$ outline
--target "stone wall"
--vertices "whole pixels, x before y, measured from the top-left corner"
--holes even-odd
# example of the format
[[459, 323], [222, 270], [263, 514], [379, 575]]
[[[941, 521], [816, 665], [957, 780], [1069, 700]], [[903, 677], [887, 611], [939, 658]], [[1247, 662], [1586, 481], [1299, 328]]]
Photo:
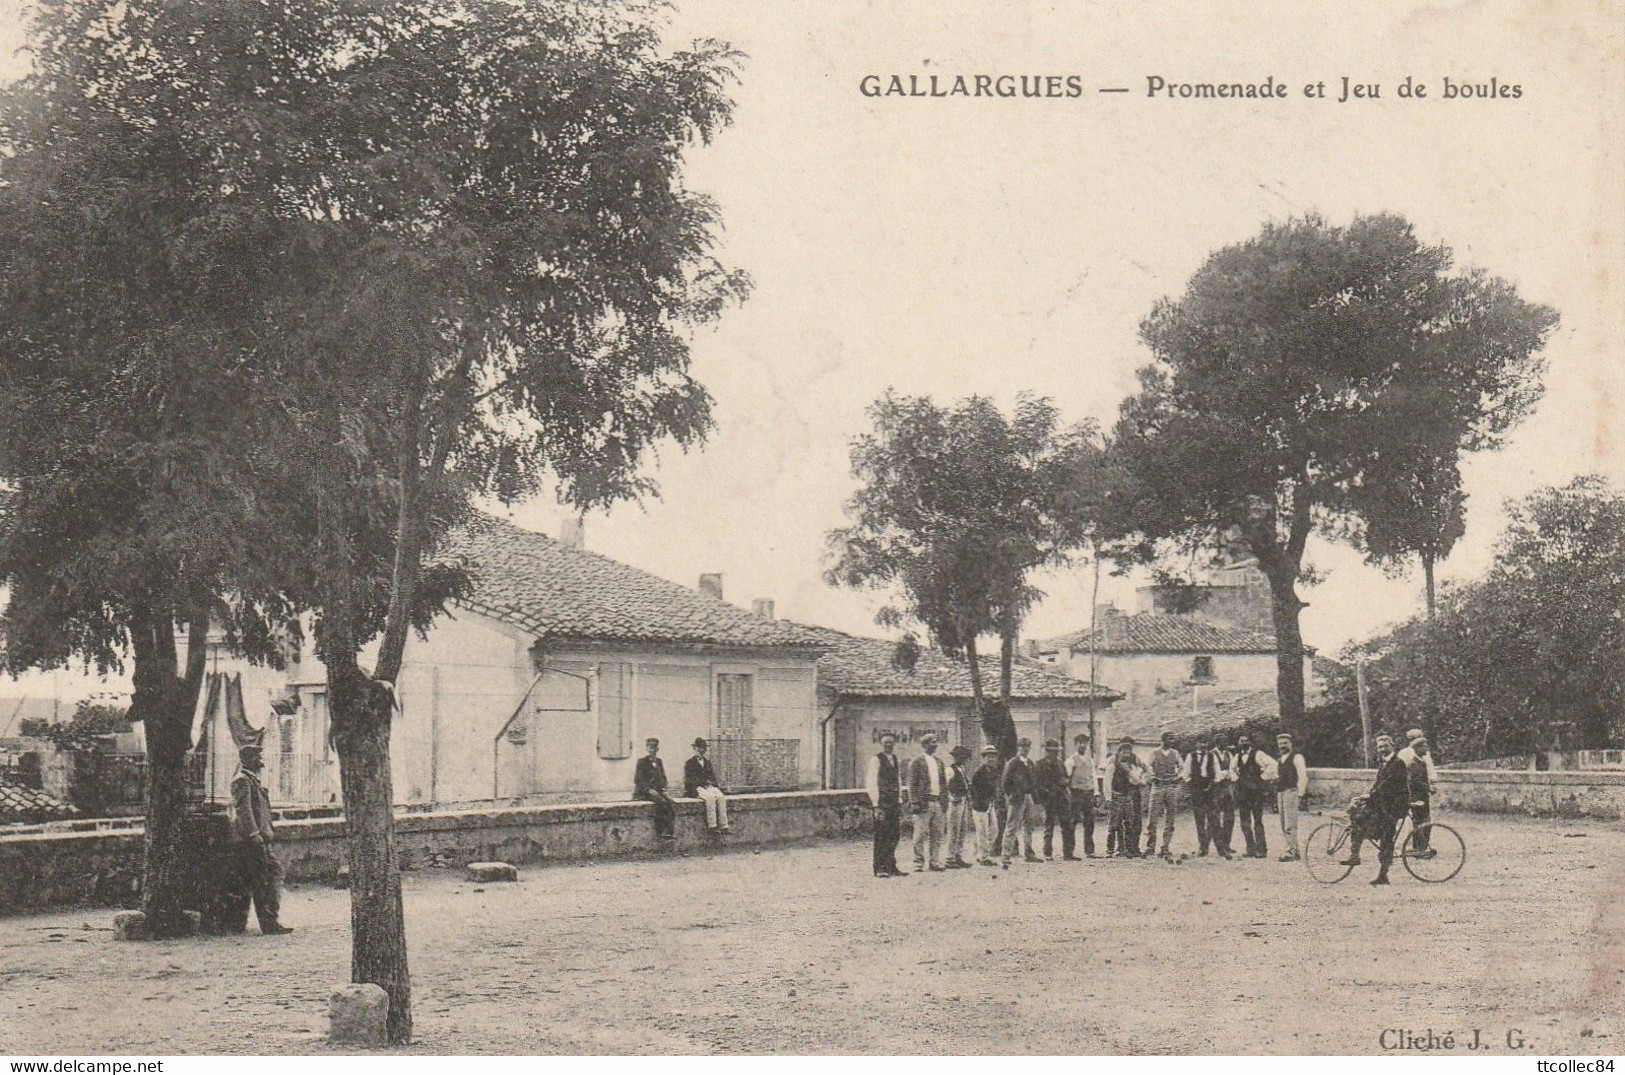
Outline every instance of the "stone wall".
[[[520, 865], [713, 847], [760, 846], [806, 838], [857, 835], [869, 830], [873, 816], [863, 792], [821, 791], [732, 796], [728, 799], [732, 832], [723, 838], [707, 834], [698, 801], [679, 802], [676, 841], [660, 841], [654, 836], [651, 803], [623, 802], [400, 813], [396, 819], [397, 841], [403, 869], [461, 865], [475, 861], [504, 861]], [[139, 899], [143, 833], [139, 827], [112, 831], [50, 832], [0, 836], [0, 914], [78, 905], [135, 905]], [[275, 851], [290, 881], [329, 881], [345, 862], [343, 818], [324, 817], [281, 821]]]
[[[1625, 772], [1593, 771], [1442, 770], [1438, 771], [1438, 791], [1433, 801], [1436, 809], [1546, 817], [1590, 817], [1615, 820], [1625, 818]], [[1369, 792], [1375, 777], [1375, 770], [1310, 768], [1310, 793], [1317, 806], [1342, 807], [1355, 795]]]

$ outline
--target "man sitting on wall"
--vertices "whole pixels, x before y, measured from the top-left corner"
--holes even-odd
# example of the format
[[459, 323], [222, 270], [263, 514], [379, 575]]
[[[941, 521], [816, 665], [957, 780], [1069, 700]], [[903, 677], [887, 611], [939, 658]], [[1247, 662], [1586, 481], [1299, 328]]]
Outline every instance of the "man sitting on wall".
[[726, 798], [718, 783], [714, 767], [707, 755], [708, 744], [704, 738], [696, 738], [693, 743], [695, 754], [685, 764], [685, 798], [699, 798], [703, 802], [708, 829], [714, 833], [726, 833], [730, 831], [728, 820]]
[[662, 760], [658, 756], [659, 738], [648, 738], [646, 742], [646, 756], [638, 760], [635, 771], [634, 798], [652, 802], [654, 806], [654, 825], [657, 838], [675, 839], [675, 801], [669, 796], [667, 779]]

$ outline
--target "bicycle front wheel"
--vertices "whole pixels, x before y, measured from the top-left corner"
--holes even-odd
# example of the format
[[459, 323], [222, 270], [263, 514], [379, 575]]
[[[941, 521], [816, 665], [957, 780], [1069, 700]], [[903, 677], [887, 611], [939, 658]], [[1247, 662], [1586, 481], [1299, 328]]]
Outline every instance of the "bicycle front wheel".
[[1418, 880], [1429, 883], [1441, 883], [1455, 877], [1465, 865], [1466, 857], [1465, 842], [1456, 830], [1443, 823], [1433, 822], [1419, 827], [1406, 839], [1402, 851], [1402, 861], [1407, 871]]
[[1303, 850], [1303, 860], [1313, 878], [1318, 882], [1325, 884], [1338, 883], [1352, 871], [1352, 866], [1344, 865], [1342, 861], [1352, 853], [1351, 831], [1347, 825], [1334, 821], [1321, 825], [1312, 831], [1305, 842]]

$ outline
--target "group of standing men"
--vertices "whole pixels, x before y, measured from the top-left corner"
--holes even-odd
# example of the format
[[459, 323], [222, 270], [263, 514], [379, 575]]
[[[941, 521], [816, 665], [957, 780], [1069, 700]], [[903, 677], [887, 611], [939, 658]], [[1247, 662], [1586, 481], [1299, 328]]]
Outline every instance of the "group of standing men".
[[[1278, 757], [1255, 747], [1246, 733], [1237, 737], [1233, 746], [1204, 734], [1188, 756], [1177, 751], [1172, 733], [1163, 733], [1161, 745], [1152, 751], [1149, 765], [1139, 760], [1132, 737], [1122, 741], [1102, 778], [1112, 783], [1107, 854], [1125, 857], [1171, 857], [1176, 815], [1182, 790], [1188, 792], [1196, 829], [1199, 857], [1213, 851], [1226, 860], [1236, 856], [1232, 841], [1238, 817], [1245, 845], [1243, 857], [1268, 858], [1268, 837], [1263, 818], [1266, 802], [1276, 803], [1285, 848], [1280, 861], [1294, 861], [1300, 856], [1297, 830], [1300, 799], [1307, 790], [1308, 765], [1288, 733], [1277, 735]], [[1140, 846], [1141, 800], [1148, 801], [1143, 853]], [[1158, 848], [1157, 825], [1161, 821], [1161, 844]]]
[[[1097, 798], [1110, 788], [1106, 855], [1130, 858], [1170, 855], [1181, 790], [1188, 789], [1196, 824], [1199, 856], [1213, 851], [1229, 860], [1235, 819], [1239, 813], [1247, 857], [1267, 858], [1268, 844], [1262, 817], [1265, 802], [1273, 798], [1278, 805], [1288, 861], [1298, 858], [1298, 801], [1307, 788], [1307, 764], [1286, 733], [1278, 737], [1279, 759], [1252, 746], [1248, 736], [1239, 736], [1233, 749], [1204, 735], [1188, 757], [1175, 748], [1173, 734], [1165, 733], [1149, 764], [1139, 761], [1132, 738], [1123, 740], [1114, 756], [1096, 767], [1086, 734], [1074, 737], [1075, 754], [1063, 760], [1059, 741], [1046, 741], [1044, 759], [1031, 760], [1031, 739], [1019, 739], [1016, 756], [1001, 762], [996, 745], [982, 747], [983, 763], [971, 772], [969, 747], [955, 746], [947, 763], [937, 755], [938, 739], [928, 732], [920, 741], [923, 753], [904, 764], [895, 754], [896, 736], [887, 733], [868, 767], [866, 789], [875, 813], [873, 872], [878, 879], [907, 876], [895, 860], [905, 800], [914, 822], [914, 872], [970, 868], [966, 848], [973, 839], [976, 865], [1008, 867], [1018, 857], [1031, 863], [1053, 860], [1055, 829], [1060, 827], [1062, 860], [1076, 862], [1076, 827], [1082, 824], [1085, 855], [1094, 859]], [[1041, 809], [1044, 829], [1042, 858], [1033, 845]], [[1145, 851], [1141, 852], [1142, 801], [1145, 806]], [[1156, 827], [1162, 825], [1161, 850], [1157, 850]]]

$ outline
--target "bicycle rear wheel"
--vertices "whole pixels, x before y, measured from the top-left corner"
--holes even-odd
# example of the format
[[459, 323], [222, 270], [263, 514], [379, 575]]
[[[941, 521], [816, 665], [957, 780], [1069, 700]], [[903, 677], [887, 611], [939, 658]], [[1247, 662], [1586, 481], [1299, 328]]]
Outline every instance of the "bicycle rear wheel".
[[1340, 861], [1352, 853], [1352, 842], [1349, 826], [1333, 820], [1320, 825], [1310, 833], [1304, 845], [1303, 860], [1313, 878], [1318, 882], [1325, 884], [1336, 883], [1344, 879], [1353, 869]]
[[1456, 830], [1443, 823], [1433, 822], [1417, 828], [1413, 834], [1405, 839], [1402, 851], [1402, 861], [1407, 871], [1418, 880], [1429, 883], [1440, 883], [1449, 880], [1458, 874], [1465, 865], [1466, 857], [1465, 842]]

